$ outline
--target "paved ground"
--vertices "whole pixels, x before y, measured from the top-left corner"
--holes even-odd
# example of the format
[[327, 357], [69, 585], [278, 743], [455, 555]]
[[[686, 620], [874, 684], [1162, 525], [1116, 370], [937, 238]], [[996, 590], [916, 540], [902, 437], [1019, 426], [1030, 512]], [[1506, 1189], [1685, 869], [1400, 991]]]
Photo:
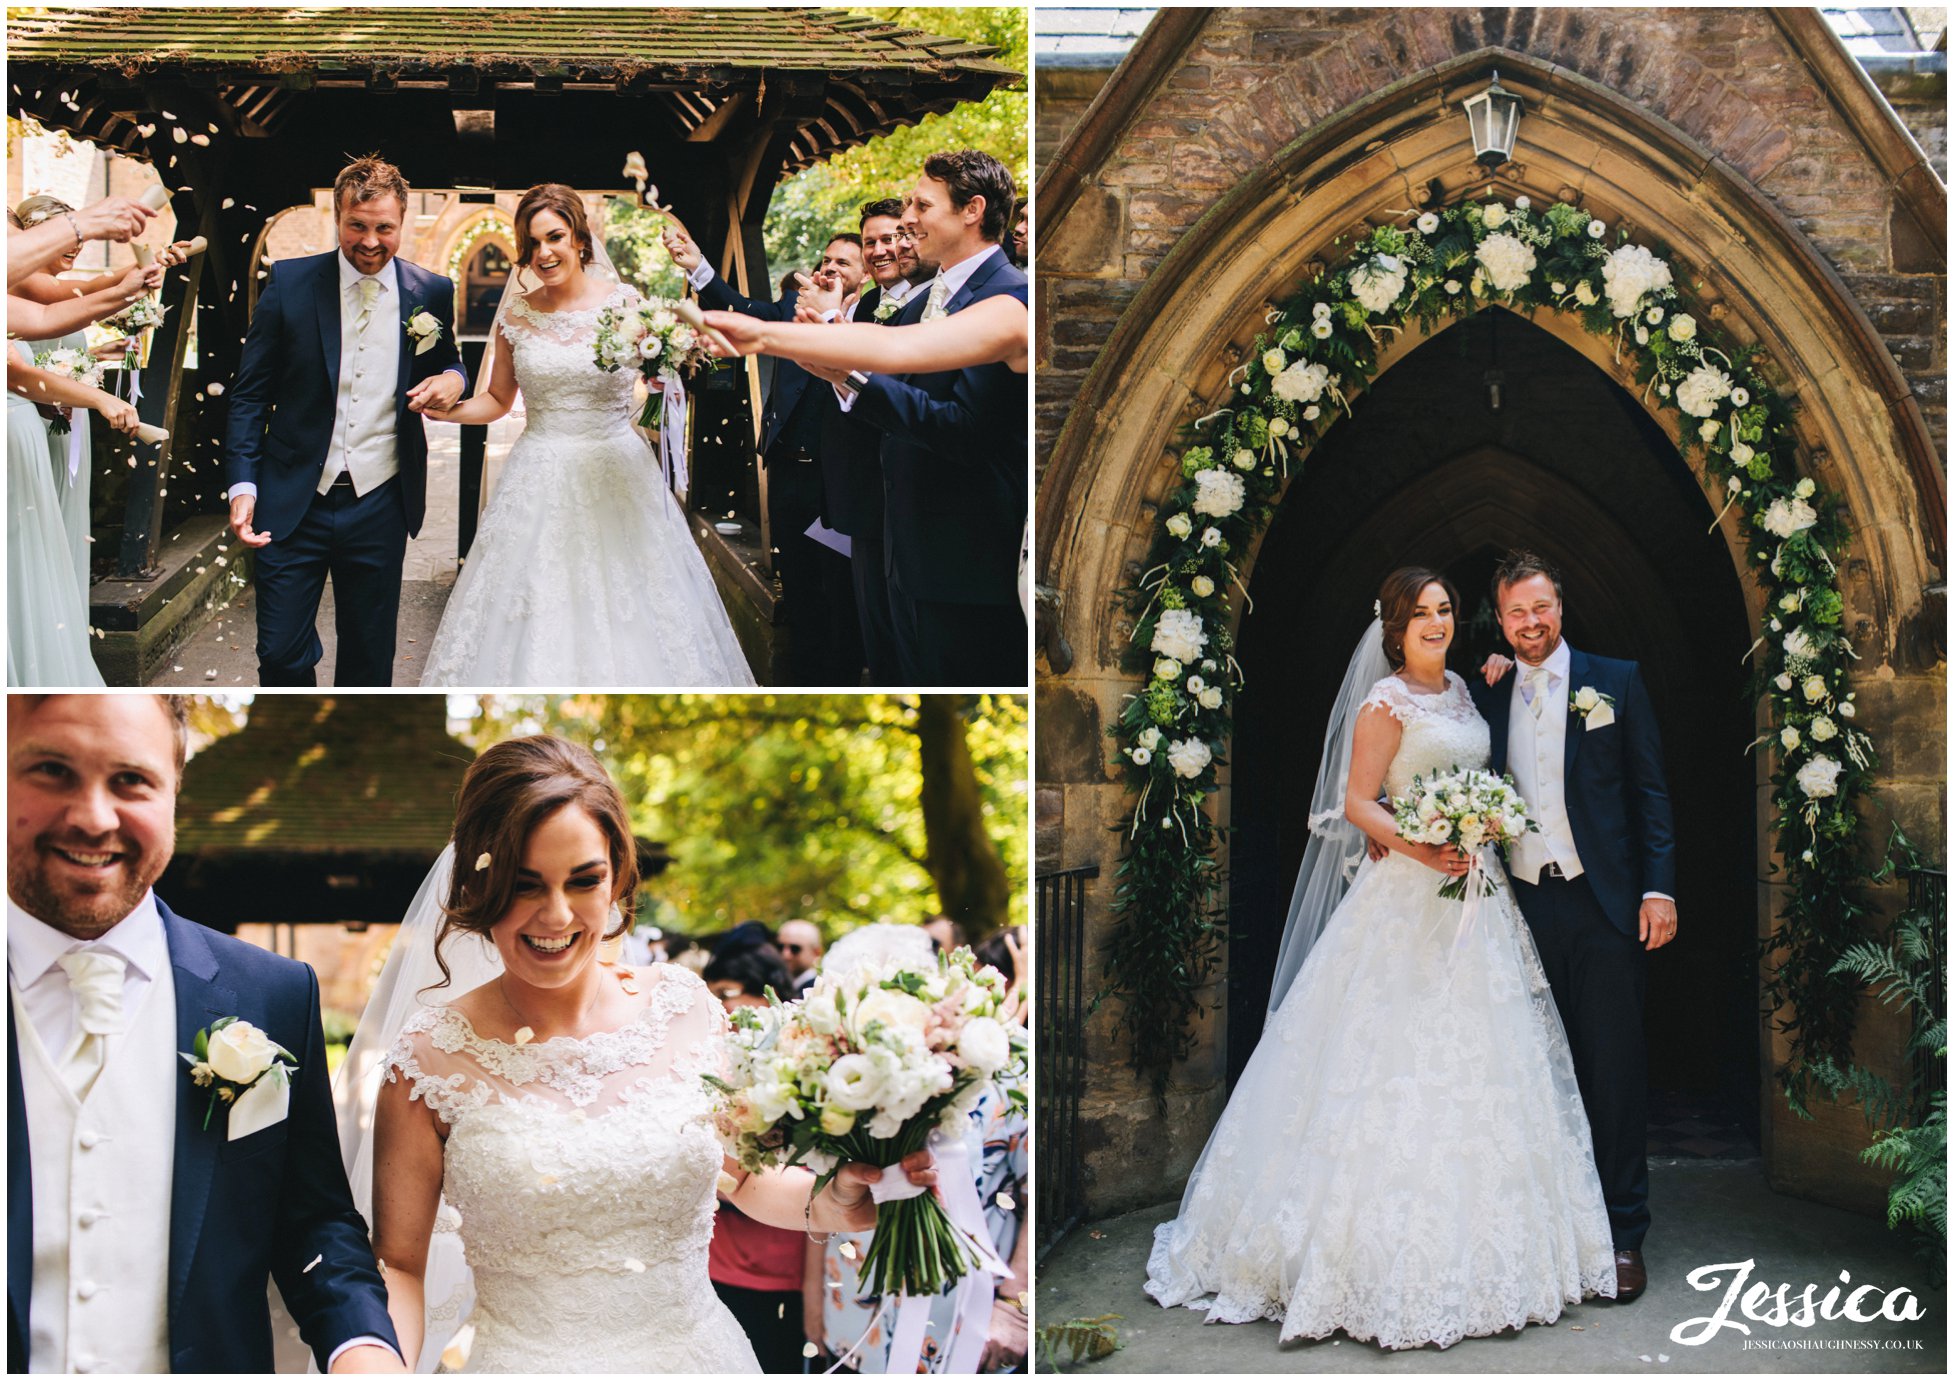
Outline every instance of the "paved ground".
[[[399, 687], [419, 684], [421, 661], [430, 645], [457, 574], [456, 550], [459, 527], [459, 428], [429, 424], [428, 511], [421, 534], [409, 543], [404, 566], [402, 595], [393, 681]], [[255, 686], [258, 680], [255, 647], [255, 594], [249, 586], [217, 610], [213, 620], [190, 639], [150, 684], [208, 689]], [[320, 686], [331, 686], [336, 645], [332, 591], [328, 585], [317, 623], [325, 651], [316, 673]], [[518, 420], [506, 419], [491, 426], [486, 455], [490, 484], [522, 425]]]
[[[1646, 1247], [1651, 1285], [1634, 1304], [1591, 1303], [1568, 1311], [1557, 1323], [1487, 1339], [1468, 1339], [1448, 1349], [1392, 1353], [1346, 1338], [1278, 1344], [1275, 1323], [1209, 1327], [1195, 1310], [1162, 1310], [1143, 1294], [1144, 1268], [1154, 1226], [1173, 1216], [1173, 1203], [1076, 1228], [1037, 1271], [1037, 1314], [1040, 1325], [1113, 1313], [1122, 1347], [1106, 1360], [1065, 1367], [1075, 1371], [1180, 1374], [1266, 1372], [1389, 1374], [1411, 1373], [1946, 1372], [1946, 1290], [1931, 1285], [1932, 1274], [1882, 1222], [1775, 1194], [1766, 1186], [1758, 1161], [1665, 1160], [1652, 1162], [1653, 1229]], [[1699, 1291], [1685, 1281], [1698, 1267], [1754, 1259], [1751, 1280], [1784, 1285], [1794, 1303], [1812, 1283], [1819, 1299], [1848, 1271], [1853, 1286], [1906, 1287], [1919, 1299], [1925, 1316], [1917, 1323], [1822, 1321], [1806, 1329], [1750, 1323], [1748, 1336], [1728, 1327], [1701, 1345], [1680, 1345], [1670, 1334], [1687, 1321], [1715, 1314], [1729, 1286]], [[1740, 1307], [1732, 1306], [1732, 1319], [1745, 1323]]]

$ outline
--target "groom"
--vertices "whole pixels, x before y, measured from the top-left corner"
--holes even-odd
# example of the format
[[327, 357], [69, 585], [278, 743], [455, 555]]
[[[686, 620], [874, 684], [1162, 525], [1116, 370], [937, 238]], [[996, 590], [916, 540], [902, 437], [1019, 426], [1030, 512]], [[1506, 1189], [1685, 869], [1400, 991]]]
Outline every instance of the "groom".
[[[173, 855], [175, 804], [188, 733], [180, 698], [133, 696], [11, 696], [8, 717], [8, 1132], [9, 1142], [8, 1351], [10, 1372], [270, 1372], [275, 1362], [265, 1282], [271, 1278], [320, 1366], [334, 1372], [403, 1371], [386, 1307], [386, 1290], [347, 1184], [335, 1129], [316, 980], [310, 968], [176, 917], [150, 890]], [[259, 1028], [298, 1062], [285, 1096], [212, 1103], [177, 1052], [192, 1050], [197, 1031], [228, 1015]]]
[[1473, 697], [1491, 729], [1493, 771], [1510, 772], [1540, 827], [1512, 847], [1507, 863], [1569, 1039], [1614, 1239], [1619, 1301], [1635, 1300], [1647, 1286], [1640, 1248], [1648, 1228], [1647, 1081], [1643, 1018], [1648, 953], [1675, 938], [1677, 926], [1673, 821], [1654, 713], [1637, 664], [1579, 653], [1561, 639], [1562, 591], [1558, 572], [1531, 553], [1515, 551], [1504, 558], [1492, 579], [1496, 615], [1519, 660], [1515, 675], [1492, 687], [1472, 682]]
[[408, 197], [408, 185], [394, 166], [370, 155], [341, 170], [333, 191], [338, 250], [274, 265], [253, 315], [231, 392], [225, 463], [232, 530], [255, 555], [260, 684], [267, 686], [311, 686], [323, 649], [314, 624], [329, 574], [336, 601], [336, 686], [387, 686], [391, 681], [406, 540], [420, 531], [426, 507], [426, 442], [421, 412], [454, 406], [467, 384], [453, 331], [453, 281], [396, 258]]

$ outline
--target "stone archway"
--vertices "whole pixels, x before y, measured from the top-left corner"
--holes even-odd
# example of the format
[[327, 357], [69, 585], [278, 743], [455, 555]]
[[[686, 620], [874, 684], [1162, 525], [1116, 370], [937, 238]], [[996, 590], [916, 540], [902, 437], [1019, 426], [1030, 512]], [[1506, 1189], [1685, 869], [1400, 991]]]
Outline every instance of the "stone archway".
[[[1944, 476], [1932, 439], [1891, 355], [1839, 275], [1784, 213], [1728, 160], [1609, 88], [1525, 54], [1492, 48], [1450, 59], [1351, 104], [1252, 168], [1184, 232], [1139, 247], [1164, 252], [1104, 334], [1054, 316], [1053, 341], [1093, 344], [1095, 357], [1044, 466], [1039, 491], [1039, 567], [1048, 676], [1040, 683], [1040, 776], [1059, 789], [1040, 803], [1062, 816], [1061, 834], [1106, 855], [1098, 827], [1123, 820], [1132, 807], [1105, 770], [1102, 732], [1135, 685], [1119, 665], [1132, 625], [1114, 593], [1134, 580], [1151, 536], [1156, 501], [1173, 481], [1177, 430], [1227, 397], [1226, 375], [1263, 325], [1264, 308], [1339, 253], [1353, 233], [1471, 193], [1572, 200], [1643, 242], [1665, 246], [1691, 291], [1732, 334], [1764, 351], [1775, 383], [1798, 402], [1799, 462], [1840, 494], [1855, 523], [1856, 543], [1843, 575], [1847, 628], [1882, 699], [1860, 721], [1877, 736], [1889, 728], [1915, 740], [1944, 693], [1937, 638]], [[1167, 1096], [1167, 1117], [1113, 1112], [1106, 1120], [1104, 1159], [1118, 1163], [1149, 1136], [1149, 1161], [1170, 1178], [1190, 1165], [1218, 1105], [1226, 1059], [1222, 1029], [1213, 1021]], [[1528, 104], [1520, 152], [1490, 183], [1475, 165], [1458, 103], [1496, 68]], [[1756, 888], [1749, 907], [1755, 934], [1767, 930], [1774, 908], [1764, 805], [1751, 805], [1747, 821]], [[1536, 323], [1619, 383], [1633, 387], [1607, 342], [1548, 312]], [[1111, 1059], [1100, 1061], [1086, 1106], [1139, 1109], [1151, 1100]], [[1724, 516], [1724, 575], [1739, 591], [1752, 638], [1763, 621], [1756, 586], [1742, 574], [1736, 517]], [[1809, 1185], [1842, 1168], [1849, 1158], [1828, 1150], [1801, 1165]], [[1423, 343], [1408, 333], [1383, 354], [1387, 372]], [[1939, 798], [1924, 792], [1908, 801], [1931, 829]], [[1045, 243], [1063, 263], [1069, 227], [1045, 227]], [[1090, 189], [1080, 193], [1080, 235], [1107, 225], [1089, 212]], [[1105, 1011], [1091, 1026], [1099, 1050], [1116, 1050]], [[1767, 1145], [1779, 1110], [1764, 1089]], [[1261, 551], [1243, 553], [1243, 578], [1251, 580]], [[1223, 823], [1234, 823], [1226, 789], [1216, 805]]]

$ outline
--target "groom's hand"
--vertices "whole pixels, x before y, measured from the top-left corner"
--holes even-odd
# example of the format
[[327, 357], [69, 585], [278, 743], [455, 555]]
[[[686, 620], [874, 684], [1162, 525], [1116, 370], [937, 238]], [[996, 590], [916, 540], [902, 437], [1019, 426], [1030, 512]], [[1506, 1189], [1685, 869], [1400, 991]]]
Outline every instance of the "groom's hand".
[[697, 245], [683, 232], [669, 225], [661, 234], [661, 239], [667, 251], [682, 270], [690, 274], [702, 260], [702, 254]]
[[1668, 943], [1676, 937], [1678, 926], [1676, 905], [1672, 900], [1649, 896], [1642, 901], [1639, 914], [1640, 937], [1647, 950], [1654, 950]]
[[462, 379], [453, 370], [444, 370], [438, 374], [423, 380], [408, 390], [405, 396], [409, 411], [419, 413], [432, 411], [443, 412], [453, 408], [459, 400], [462, 392]]
[[255, 531], [251, 525], [255, 512], [255, 495], [241, 495], [231, 498], [229, 525], [242, 543], [248, 547], [259, 548], [269, 545], [272, 539], [271, 534]]

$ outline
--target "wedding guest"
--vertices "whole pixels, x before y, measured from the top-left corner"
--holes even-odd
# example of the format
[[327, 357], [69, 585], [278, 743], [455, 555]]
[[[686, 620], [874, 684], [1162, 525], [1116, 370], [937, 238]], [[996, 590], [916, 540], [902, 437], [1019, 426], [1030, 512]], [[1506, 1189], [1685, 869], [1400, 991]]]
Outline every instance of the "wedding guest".
[[813, 985], [823, 953], [824, 943], [820, 928], [811, 921], [795, 919], [783, 923], [779, 928], [777, 946], [786, 964], [791, 992], [782, 989], [782, 999], [801, 996]]
[[707, 347], [722, 358], [755, 353], [793, 358], [804, 366], [870, 372], [950, 370], [996, 362], [1022, 374], [1029, 369], [1027, 306], [1008, 296], [995, 296], [974, 304], [955, 316], [876, 331], [871, 322], [839, 321], [825, 326], [802, 319], [786, 323], [765, 322], [733, 312], [707, 312], [703, 320], [725, 337], [727, 349], [711, 339]]
[[936, 914], [927, 918], [922, 925], [922, 929], [932, 940], [940, 951], [947, 952], [967, 945], [966, 933], [960, 924], [946, 915]]
[[99, 239], [127, 242], [139, 235], [156, 213], [140, 203], [121, 197], [107, 197], [80, 210], [69, 212], [33, 228], [11, 226], [8, 238], [8, 287], [10, 292], [23, 278], [47, 268], [72, 246]]
[[[736, 1318], [752, 1345], [763, 1371], [772, 1374], [800, 1372], [802, 1337], [797, 1317], [802, 1301], [805, 1233], [774, 1227], [750, 1218], [722, 1196], [709, 1249], [708, 1274], [716, 1294]], [[727, 1008], [768, 1005], [768, 988], [785, 998], [788, 986], [788, 966], [772, 945], [741, 946], [732, 955], [717, 955], [704, 974], [707, 984]]]
[[1013, 228], [1007, 244], [1013, 264], [1022, 269], [1028, 267], [1028, 246], [1030, 202], [1028, 197], [1020, 197], [1013, 213]]

